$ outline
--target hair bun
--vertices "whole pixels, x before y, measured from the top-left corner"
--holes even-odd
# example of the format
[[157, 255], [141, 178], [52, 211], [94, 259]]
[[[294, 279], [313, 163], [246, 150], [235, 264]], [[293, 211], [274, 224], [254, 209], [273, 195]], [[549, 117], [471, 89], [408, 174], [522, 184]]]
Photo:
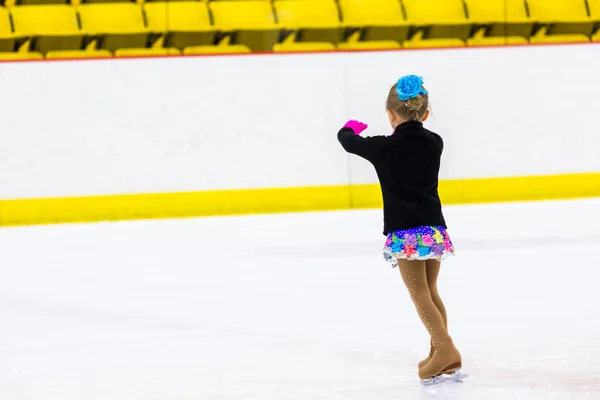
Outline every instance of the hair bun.
[[406, 106], [409, 110], [414, 111], [420, 111], [422, 107], [423, 107], [425, 103], [425, 99], [423, 95], [419, 94], [417, 97], [411, 98], [407, 100], [406, 101]]

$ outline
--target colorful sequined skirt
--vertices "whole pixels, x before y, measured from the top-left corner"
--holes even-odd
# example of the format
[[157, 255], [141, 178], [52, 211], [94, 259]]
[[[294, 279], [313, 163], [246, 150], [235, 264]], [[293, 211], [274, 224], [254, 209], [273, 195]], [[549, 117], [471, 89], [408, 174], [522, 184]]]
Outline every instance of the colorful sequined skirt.
[[392, 267], [397, 267], [397, 259], [418, 260], [422, 260], [435, 259], [442, 260], [454, 254], [454, 246], [445, 228], [438, 226], [423, 226], [404, 230], [399, 230], [389, 233], [383, 251], [384, 259], [392, 264]]

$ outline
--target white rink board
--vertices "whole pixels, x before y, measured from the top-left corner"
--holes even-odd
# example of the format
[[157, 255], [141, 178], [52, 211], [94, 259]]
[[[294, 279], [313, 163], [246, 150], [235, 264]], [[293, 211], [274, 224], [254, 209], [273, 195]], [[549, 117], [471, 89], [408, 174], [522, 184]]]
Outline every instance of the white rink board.
[[0, 63], [0, 106], [3, 110], [0, 155], [0, 198], [44, 197], [340, 184], [376, 182], [374, 173], [367, 163], [347, 156], [337, 143], [336, 132], [347, 119], [360, 119], [370, 124], [369, 134], [389, 134], [384, 105], [387, 91], [400, 75], [411, 73], [423, 75], [432, 97], [434, 116], [427, 126], [445, 136], [446, 146], [441, 178], [468, 178], [600, 171], [600, 139], [594, 119], [600, 110], [597, 95], [600, 91], [597, 67], [600, 61], [600, 45], [433, 50], [300, 55], [272, 55], [63, 62]]

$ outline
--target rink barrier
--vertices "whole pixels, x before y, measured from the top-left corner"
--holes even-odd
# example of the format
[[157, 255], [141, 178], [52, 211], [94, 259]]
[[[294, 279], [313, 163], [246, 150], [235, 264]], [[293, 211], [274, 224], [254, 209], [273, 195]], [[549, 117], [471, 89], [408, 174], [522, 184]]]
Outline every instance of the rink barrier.
[[[54, 198], [0, 200], [0, 226], [40, 225], [45, 224], [169, 218], [317, 211], [378, 208], [382, 205], [380, 188], [377, 184], [357, 185], [254, 189], [170, 193], [140, 194]], [[592, 197], [600, 197], [600, 172], [562, 175], [445, 180], [440, 182], [440, 195], [445, 205], [570, 199]]]

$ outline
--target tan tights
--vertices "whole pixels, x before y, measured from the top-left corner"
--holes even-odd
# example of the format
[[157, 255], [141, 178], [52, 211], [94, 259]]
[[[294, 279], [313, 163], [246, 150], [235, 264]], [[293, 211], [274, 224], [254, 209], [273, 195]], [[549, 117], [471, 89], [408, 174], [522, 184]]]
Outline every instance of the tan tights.
[[[407, 288], [412, 301], [421, 320], [431, 337], [434, 346], [448, 337], [446, 311], [442, 301], [437, 291], [437, 278], [440, 268], [439, 260], [436, 265], [430, 260], [425, 261], [415, 260], [405, 260], [399, 259], [398, 264], [402, 278]], [[427, 267], [431, 264], [431, 268]]]
[[443, 319], [446, 329], [448, 329], [448, 323], [446, 310], [441, 298], [438, 292], [437, 285], [437, 281], [441, 266], [441, 262], [437, 260], [426, 260], [426, 269], [427, 283], [432, 300], [435, 305], [440, 313]]

